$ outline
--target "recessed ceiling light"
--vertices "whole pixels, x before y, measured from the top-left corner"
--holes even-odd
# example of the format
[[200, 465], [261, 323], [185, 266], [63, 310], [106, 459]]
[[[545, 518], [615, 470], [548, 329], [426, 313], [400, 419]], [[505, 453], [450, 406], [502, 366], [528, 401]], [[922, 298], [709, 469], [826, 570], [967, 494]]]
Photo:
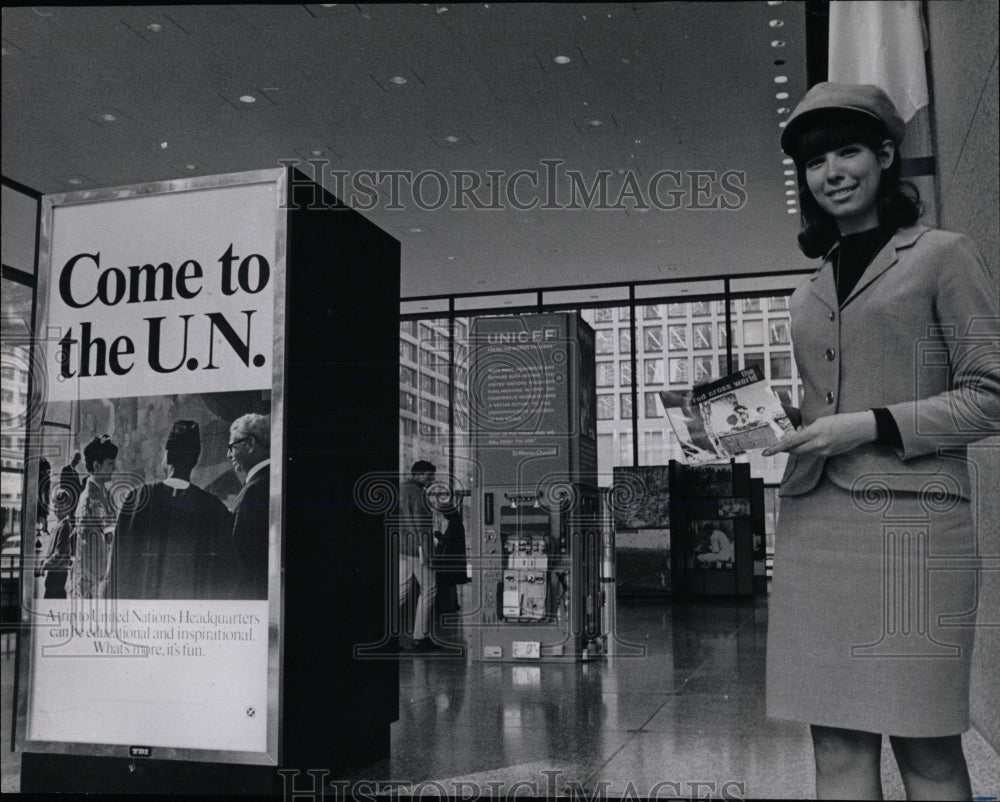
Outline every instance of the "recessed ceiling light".
[[784, 180], [784, 185], [789, 186], [794, 186], [796, 182], [792, 180], [786, 180], [785, 182]]
[[452, 255], [453, 256], [449, 256], [446, 258], [450, 261], [454, 261], [456, 258], [456, 257]]
[[422, 233], [423, 229], [419, 227], [411, 227], [407, 230], [411, 233]]
[[459, 141], [459, 137], [455, 135], [448, 135], [444, 138], [447, 143], [456, 143]]
[[778, 123], [778, 127], [781, 128], [782, 128], [786, 127], [787, 123], [787, 121], [782, 121]]
[[407, 83], [407, 79], [402, 76], [394, 76], [390, 78], [390, 82], [396, 85], [403, 85]]
[[599, 127], [603, 125], [603, 121], [596, 119], [591, 119], [587, 121], [588, 125], [592, 127]]
[[788, 200], [786, 200], [786, 204], [792, 205], [796, 204], [796, 200], [790, 199]]
[[326, 8], [332, 8], [337, 6], [339, 4], [320, 4], [321, 7]]
[[780, 107], [775, 111], [780, 114], [785, 114], [789, 112], [791, 110], [787, 107]]
[[193, 164], [186, 164], [186, 169], [190, 171], [194, 171], [197, 170], [197, 166]]
[[163, 31], [163, 26], [158, 23], [151, 23], [146, 26], [147, 30], [152, 31], [150, 32], [158, 33]]
[[770, 27], [775, 28], [783, 27], [784, 23], [781, 19], [773, 19], [768, 22]]
[[793, 190], [786, 190], [785, 193], [787, 195], [795, 195], [797, 191]]
[[789, 208], [786, 210], [788, 214], [794, 214], [798, 211], [794, 208]]
[[159, 144], [160, 149], [167, 149], [168, 145], [169, 144], [165, 141], [164, 141]]
[[796, 171], [792, 170], [786, 170], [782, 172], [784, 173], [783, 174], [787, 176], [794, 176]]
[[570, 63], [571, 59], [564, 55], [558, 55], [553, 58], [555, 63], [563, 65]]
[[774, 48], [780, 48], [785, 47], [785, 41], [781, 40], [773, 40], [770, 45]]
[[794, 163], [792, 159], [790, 158], [786, 158], [782, 159], [782, 164], [789, 165], [793, 165]]
[[310, 151], [311, 155], [314, 156], [322, 156], [324, 152], [324, 151], [319, 149], [315, 149]]
[[256, 97], [249, 95], [243, 95], [238, 98], [241, 102], [247, 104], [251, 104], [256, 102]]
[[82, 179], [74, 177], [68, 179], [68, 183], [75, 185], [77, 185], [82, 183]]
[[768, 0], [768, 5], [771, 6], [776, 6], [781, 5], [782, 1], [783, 0]]
[[448, 8], [445, 6], [441, 6], [436, 9], [436, 14], [440, 14], [444, 13], [448, 11]]
[[788, 79], [787, 76], [782, 75], [774, 76], [774, 82], [780, 84], [787, 83]]
[[117, 116], [111, 113], [105, 113], [101, 115], [101, 119], [107, 122], [113, 122], [117, 120]]
[[789, 96], [790, 95], [786, 92], [779, 92], [775, 94], [776, 99], [783, 100], [788, 98]]

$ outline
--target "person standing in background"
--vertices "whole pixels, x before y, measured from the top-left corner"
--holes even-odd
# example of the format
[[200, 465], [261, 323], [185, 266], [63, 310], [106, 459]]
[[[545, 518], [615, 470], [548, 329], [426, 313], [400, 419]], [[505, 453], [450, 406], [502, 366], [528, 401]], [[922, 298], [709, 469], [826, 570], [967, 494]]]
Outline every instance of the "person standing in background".
[[[436, 474], [436, 467], [428, 461], [420, 460], [413, 464], [410, 477], [401, 483], [399, 505], [397, 513], [401, 525], [399, 551], [399, 603], [402, 608], [412, 596], [414, 581], [417, 586], [418, 597], [413, 626], [413, 648], [418, 651], [427, 651], [438, 648], [430, 636], [432, 609], [436, 593], [436, 579], [431, 563], [433, 552], [433, 517], [426, 493]], [[408, 629], [409, 615], [404, 618], [404, 629]]]

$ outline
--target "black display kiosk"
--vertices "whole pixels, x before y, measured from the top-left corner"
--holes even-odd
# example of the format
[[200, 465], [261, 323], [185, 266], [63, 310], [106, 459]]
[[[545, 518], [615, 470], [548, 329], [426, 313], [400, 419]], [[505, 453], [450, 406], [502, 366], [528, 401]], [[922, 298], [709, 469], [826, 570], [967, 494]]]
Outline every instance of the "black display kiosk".
[[[158, 759], [172, 750], [110, 747], [101, 755], [63, 747], [22, 751], [21, 788], [24, 793], [73, 792], [103, 794], [281, 794], [291, 790], [308, 790], [325, 771], [331, 781], [389, 755], [390, 724], [398, 718], [398, 664], [393, 660], [355, 659], [356, 646], [380, 643], [387, 629], [389, 592], [380, 578], [389, 571], [383, 518], [355, 502], [358, 483], [365, 476], [394, 474], [398, 463], [398, 329], [400, 245], [392, 237], [294, 170], [272, 170], [103, 191], [106, 199], [176, 193], [272, 181], [279, 199], [276, 251], [285, 271], [284, 303], [275, 305], [275, 340], [283, 333], [283, 445], [271, 462], [280, 462], [281, 503], [279, 512], [272, 500], [271, 525], [280, 531], [280, 567], [267, 601], [282, 612], [270, 625], [270, 674], [280, 675], [277, 748], [270, 762]], [[19, 680], [18, 717], [22, 715], [29, 692]], [[54, 205], [77, 202], [73, 195], [56, 197]]]
[[753, 533], [750, 464], [736, 462], [689, 466], [671, 460], [669, 464], [671, 565], [672, 591], [675, 598], [714, 596], [752, 596], [754, 592], [753, 573]]

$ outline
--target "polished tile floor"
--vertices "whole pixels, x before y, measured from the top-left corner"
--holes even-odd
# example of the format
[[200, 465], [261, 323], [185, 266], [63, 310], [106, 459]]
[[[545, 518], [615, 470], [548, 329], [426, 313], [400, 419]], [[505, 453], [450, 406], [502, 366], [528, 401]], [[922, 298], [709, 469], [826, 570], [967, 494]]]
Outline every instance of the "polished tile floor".
[[[582, 664], [492, 664], [418, 654], [401, 662], [400, 719], [393, 727], [391, 758], [365, 771], [366, 779], [405, 782], [413, 794], [464, 796], [564, 795], [621, 797], [808, 798], [815, 796], [811, 744], [807, 725], [766, 718], [764, 711], [764, 665], [767, 619], [766, 598], [746, 601], [717, 601], [692, 605], [619, 603], [616, 627], [620, 655]], [[974, 729], [963, 737], [976, 796], [1000, 797], [1000, 758]], [[883, 755], [883, 783], [887, 800], [906, 798], [886, 739]]]
[[[392, 756], [343, 781], [358, 795], [407, 793], [427, 797], [506, 798], [533, 796], [703, 798], [809, 798], [814, 795], [811, 750], [807, 725], [768, 719], [764, 713], [764, 656], [767, 620], [766, 598], [748, 601], [718, 601], [696, 604], [619, 604], [616, 627], [619, 655], [579, 664], [486, 664], [432, 653], [407, 656], [400, 665], [400, 720], [392, 726]], [[974, 729], [963, 737], [976, 797], [1000, 797], [1000, 758]], [[18, 759], [9, 750], [10, 702], [14, 659], [3, 655], [2, 791], [18, 791]], [[883, 783], [887, 799], [904, 799], [903, 787], [886, 743], [883, 754]], [[461, 640], [462, 629], [454, 626], [441, 630], [445, 638]]]

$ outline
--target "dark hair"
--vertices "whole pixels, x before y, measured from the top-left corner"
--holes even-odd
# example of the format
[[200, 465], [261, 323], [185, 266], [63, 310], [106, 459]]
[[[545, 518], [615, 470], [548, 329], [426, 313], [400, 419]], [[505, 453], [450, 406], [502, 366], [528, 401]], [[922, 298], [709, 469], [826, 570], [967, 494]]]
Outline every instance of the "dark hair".
[[[805, 176], [805, 164], [816, 155], [854, 143], [860, 143], [877, 152], [883, 141], [890, 138], [883, 125], [865, 115], [854, 115], [839, 110], [836, 116], [820, 118], [822, 122], [805, 129], [792, 149], [798, 180], [801, 212], [802, 230], [798, 236], [799, 247], [808, 258], [822, 257], [840, 237], [835, 219], [821, 209], [810, 191]], [[901, 180], [901, 160], [897, 146], [892, 163], [882, 171], [876, 201], [880, 226], [893, 231], [913, 225], [922, 213], [919, 191], [911, 182]]]
[[411, 469], [411, 475], [428, 472], [432, 473], [436, 473], [436, 467], [428, 461], [424, 460], [419, 460], [414, 463]]
[[177, 468], [192, 468], [197, 464], [201, 449], [199, 425], [195, 422], [188, 420], [178, 420], [172, 426], [165, 443], [168, 464]]
[[104, 461], [110, 459], [116, 459], [119, 451], [118, 446], [113, 443], [107, 434], [99, 438], [96, 437], [85, 446], [83, 451], [85, 463], [88, 472], [93, 472], [95, 463]]

